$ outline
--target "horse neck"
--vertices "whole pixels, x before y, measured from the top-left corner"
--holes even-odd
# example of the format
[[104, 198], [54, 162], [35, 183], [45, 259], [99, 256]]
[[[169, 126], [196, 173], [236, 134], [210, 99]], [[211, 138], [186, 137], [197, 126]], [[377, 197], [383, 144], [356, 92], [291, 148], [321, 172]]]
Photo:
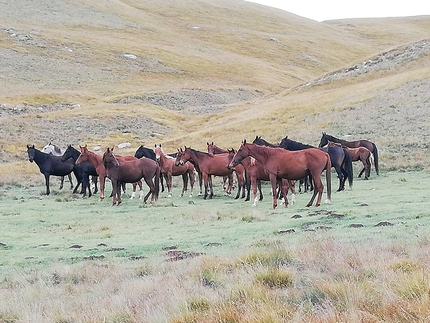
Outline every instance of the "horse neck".
[[273, 149], [273, 147], [262, 146], [255, 144], [247, 144], [247, 148], [249, 152], [249, 156], [253, 157], [262, 164], [265, 164], [265, 161], [269, 158], [270, 154], [270, 149]]
[[70, 149], [70, 152], [71, 158], [76, 162], [77, 159], [79, 158], [80, 152], [76, 149], [74, 147], [70, 147], [69, 151]]
[[221, 148], [215, 145], [213, 145], [213, 153], [215, 154], [224, 153], [228, 153], [228, 150], [226, 149]]
[[87, 153], [88, 159], [91, 164], [93, 164], [94, 167], [97, 167], [101, 165], [103, 166], [103, 162], [102, 157], [92, 152], [88, 151], [85, 153]]
[[334, 143], [339, 143], [341, 144], [346, 142], [345, 140], [339, 139], [330, 135], [325, 135], [328, 140], [329, 141], [336, 142]]

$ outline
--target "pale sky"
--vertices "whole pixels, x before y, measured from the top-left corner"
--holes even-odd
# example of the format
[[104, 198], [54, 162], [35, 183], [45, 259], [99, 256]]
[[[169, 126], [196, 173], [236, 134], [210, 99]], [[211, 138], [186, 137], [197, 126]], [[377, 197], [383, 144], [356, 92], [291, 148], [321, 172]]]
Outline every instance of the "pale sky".
[[405, 1], [397, 0], [357, 0], [353, 1], [347, 0], [248, 0], [248, 1], [278, 8], [297, 15], [318, 21], [348, 18], [378, 18], [407, 16], [430, 15], [430, 0], [411, 0]]

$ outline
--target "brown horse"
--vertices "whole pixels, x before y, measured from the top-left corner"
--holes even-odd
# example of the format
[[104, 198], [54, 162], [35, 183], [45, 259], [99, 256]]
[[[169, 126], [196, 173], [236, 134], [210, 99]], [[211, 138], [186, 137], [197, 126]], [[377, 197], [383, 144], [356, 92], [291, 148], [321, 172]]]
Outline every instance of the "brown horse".
[[145, 158], [130, 160], [120, 159], [115, 156], [113, 149], [108, 148], [104, 154], [102, 160], [107, 173], [107, 177], [109, 177], [112, 183], [113, 191], [113, 201], [112, 205], [119, 205], [121, 202], [120, 183], [135, 183], [143, 178], [150, 190], [144, 198], [144, 204], [151, 193], [151, 202], [155, 201], [158, 199], [161, 170], [158, 163], [151, 159]]
[[205, 200], [209, 195], [209, 198], [212, 198], [214, 194], [213, 191], [212, 179], [212, 175], [217, 176], [230, 176], [229, 185], [226, 191], [226, 194], [231, 194], [232, 186], [232, 176], [233, 170], [228, 169], [225, 156], [219, 155], [210, 155], [204, 152], [198, 151], [189, 147], [185, 147], [186, 150], [178, 149], [178, 154], [176, 160], [176, 165], [181, 165], [188, 161], [195, 163], [202, 174], [205, 189], [204, 198]]
[[339, 139], [323, 132], [322, 135], [320, 142], [319, 147], [323, 147], [328, 144], [329, 141], [339, 143], [346, 147], [353, 148], [364, 147], [368, 149], [373, 155], [374, 162], [375, 168], [377, 175], [379, 175], [378, 156], [378, 150], [376, 146], [373, 142], [366, 140], [347, 141], [345, 140]]
[[358, 177], [361, 177], [364, 172], [365, 175], [365, 179], [366, 181], [370, 177], [371, 165], [370, 159], [371, 155], [371, 153], [367, 148], [363, 147], [354, 148], [350, 148], [339, 143], [336, 143], [329, 141], [328, 146], [337, 146], [341, 147], [347, 151], [350, 155], [353, 162], [356, 161], [361, 161], [363, 165], [363, 169], [359, 173]]
[[183, 196], [185, 191], [187, 190], [188, 178], [190, 179], [190, 186], [191, 188], [190, 193], [190, 197], [194, 196], [193, 195], [193, 188], [195, 181], [195, 173], [194, 175], [195, 167], [191, 163], [187, 162], [183, 165], [175, 166], [176, 158], [170, 156], [165, 154], [162, 148], [160, 143], [160, 145], [156, 145], [154, 150], [156, 157], [159, 162], [162, 173], [166, 176], [166, 181], [168, 189], [168, 197], [172, 197], [172, 177], [181, 175], [183, 180], [183, 187], [180, 196], [181, 197]]
[[[102, 157], [92, 152], [87, 149], [87, 145], [83, 146], [80, 146], [81, 153], [77, 159], [76, 164], [83, 163], [87, 161], [91, 163], [94, 167], [99, 177], [100, 185], [100, 195], [99, 199], [102, 200], [104, 199], [105, 185], [106, 178], [107, 176], [107, 172], [103, 164]], [[141, 180], [136, 183], [133, 183], [133, 192], [131, 198], [134, 198], [137, 184], [139, 185], [140, 191], [140, 199], [144, 198], [143, 197], [142, 184]], [[137, 158], [130, 156], [126, 156], [122, 157], [120, 156], [116, 156], [117, 158], [127, 160], [133, 160]], [[123, 188], [125, 192], [125, 185]]]
[[330, 203], [331, 197], [331, 163], [330, 158], [327, 153], [315, 148], [311, 148], [297, 151], [289, 151], [282, 148], [274, 148], [252, 144], [247, 144], [245, 139], [236, 153], [230, 165], [233, 166], [239, 163], [248, 156], [251, 156], [261, 163], [269, 175], [272, 188], [273, 202], [273, 210], [277, 205], [276, 188], [278, 179], [283, 178], [291, 180], [298, 180], [309, 174], [312, 175], [314, 182], [314, 190], [313, 195], [307, 206], [311, 206], [317, 194], [318, 196], [315, 206], [320, 206], [324, 187], [321, 180], [321, 174], [324, 169], [326, 170], [327, 191], [327, 202]]
[[[262, 201], [263, 197], [261, 190], [261, 181], [270, 181], [269, 175], [264, 168], [262, 164], [258, 162], [255, 158], [249, 156], [245, 158], [239, 163], [244, 166], [247, 180], [252, 188], [254, 198], [252, 206], [257, 206], [258, 201]], [[295, 204], [295, 181], [290, 181], [283, 178], [280, 184], [278, 179], [278, 185], [281, 191], [283, 187], [287, 194], [290, 188], [292, 195], [292, 203]], [[249, 189], [248, 191], [246, 201], [249, 201]], [[288, 200], [284, 197], [286, 207], [288, 204]], [[257, 188], [259, 191], [259, 195], [257, 198]]]
[[[245, 196], [245, 170], [243, 165], [239, 164], [233, 169], [236, 174], [238, 186], [238, 191], [235, 199], [238, 199], [240, 196], [241, 191], [242, 193], [242, 198], [246, 197]], [[235, 154], [234, 150], [230, 150], [221, 148], [216, 145], [212, 142], [212, 143], [207, 142], [207, 148], [210, 155], [218, 154], [219, 155], [225, 154], [227, 157], [227, 163], [226, 168]], [[228, 177], [224, 175], [223, 180], [223, 188], [226, 189]]]

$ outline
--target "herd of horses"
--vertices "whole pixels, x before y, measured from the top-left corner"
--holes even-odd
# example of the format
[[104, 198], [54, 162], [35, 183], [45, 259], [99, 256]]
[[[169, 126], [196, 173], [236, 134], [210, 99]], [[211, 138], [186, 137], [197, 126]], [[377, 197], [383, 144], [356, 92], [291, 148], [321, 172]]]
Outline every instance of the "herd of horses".
[[[237, 185], [236, 199], [243, 198], [250, 200], [251, 187], [254, 195], [254, 205], [264, 197], [261, 191], [261, 181], [270, 181], [274, 208], [276, 208], [278, 199], [283, 198], [286, 207], [288, 204], [287, 194], [290, 189], [294, 203], [296, 181], [300, 181], [299, 190], [313, 191], [308, 206], [321, 204], [324, 187], [321, 176], [325, 171], [327, 203], [331, 202], [331, 169], [335, 169], [339, 182], [338, 192], [344, 190], [347, 180], [350, 187], [353, 183], [353, 161], [359, 161], [364, 165], [358, 176], [368, 179], [370, 175], [372, 155], [376, 173], [379, 175], [378, 152], [376, 145], [368, 140], [346, 141], [327, 134], [323, 132], [318, 147], [304, 144], [285, 137], [277, 144], [270, 143], [258, 136], [250, 143], [243, 141], [238, 149], [223, 149], [207, 141], [207, 153], [186, 146], [171, 154], [166, 154], [160, 145], [155, 145], [154, 149], [140, 146], [133, 156], [121, 156], [116, 154], [113, 148], [107, 148], [102, 156], [91, 151], [85, 146], [79, 146], [80, 150], [69, 145], [63, 154], [57, 146], [50, 144], [39, 150], [27, 144], [28, 161], [36, 163], [45, 178], [46, 194], [50, 194], [50, 175], [61, 177], [60, 190], [63, 186], [64, 177], [68, 176], [74, 194], [81, 185], [81, 194], [91, 196], [91, 182], [94, 182], [94, 194], [98, 192], [97, 178], [99, 182], [100, 200], [104, 200], [106, 177], [112, 182], [112, 205], [120, 205], [126, 182], [134, 184], [131, 198], [135, 197], [136, 187], [140, 187], [140, 197], [146, 202], [151, 195], [151, 201], [157, 201], [160, 190], [164, 191], [164, 180], [167, 186], [168, 196], [172, 197], [172, 177], [182, 175], [183, 183], [181, 197], [187, 191], [189, 181], [191, 197], [197, 176], [200, 188], [199, 195], [203, 195], [204, 199], [213, 197], [212, 175], [223, 177], [224, 193], [230, 195], [236, 181]], [[149, 188], [149, 192], [143, 197], [142, 180]], [[75, 175], [78, 184], [73, 188], [71, 173]]]

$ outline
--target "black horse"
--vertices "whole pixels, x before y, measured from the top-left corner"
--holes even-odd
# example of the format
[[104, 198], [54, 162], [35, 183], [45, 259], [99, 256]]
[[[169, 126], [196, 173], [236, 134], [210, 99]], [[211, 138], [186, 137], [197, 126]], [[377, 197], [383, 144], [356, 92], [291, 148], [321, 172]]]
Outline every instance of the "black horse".
[[[49, 154], [44, 153], [37, 149], [36, 149], [34, 145], [31, 146], [27, 145], [27, 150], [29, 161], [32, 162], [34, 161], [38, 166], [40, 171], [45, 177], [46, 191], [46, 195], [50, 195], [50, 190], [49, 183], [50, 175], [59, 176], [64, 176], [68, 175], [73, 172], [74, 172], [76, 179], [77, 175], [74, 169], [74, 161], [70, 160], [63, 162], [61, 156], [56, 156]], [[63, 186], [63, 182], [61, 182], [60, 188], [61, 190]]]
[[156, 161], [156, 155], [153, 149], [145, 147], [142, 144], [136, 151], [134, 155], [134, 157], [139, 158], [139, 159], [143, 157], [149, 158], [155, 161]]
[[[353, 172], [352, 159], [349, 153], [344, 149], [340, 147], [336, 146], [330, 146], [323, 148], [318, 148], [329, 154], [331, 161], [332, 165], [335, 169], [338, 175], [339, 181], [339, 187], [338, 191], [341, 191], [345, 189], [345, 183], [347, 179], [351, 188], [353, 184]], [[281, 147], [291, 151], [307, 149], [308, 148], [317, 148], [313, 146], [288, 139], [288, 135], [282, 139], [279, 145]]]
[[76, 164], [76, 160], [80, 157], [80, 151], [69, 145], [61, 158], [61, 161], [65, 162], [70, 159], [72, 159], [75, 166], [75, 172], [77, 179], [78, 183], [72, 193], [76, 193], [79, 186], [82, 184], [81, 193], [85, 198], [86, 194], [86, 190], [88, 189], [88, 196], [91, 197], [92, 195], [90, 184], [89, 176], [93, 176], [93, 181], [95, 185], [95, 189], [94, 194], [98, 191], [97, 184], [97, 180], [98, 176], [97, 172], [95, 168], [89, 161], [78, 164]]
[[378, 156], [378, 150], [376, 146], [373, 142], [367, 140], [361, 139], [363, 140], [349, 141], [343, 140], [327, 134], [323, 131], [322, 136], [320, 142], [319, 147], [323, 147], [327, 145], [329, 141], [342, 144], [344, 146], [351, 148], [365, 147], [366, 148], [372, 153], [374, 161], [375, 168], [377, 175], [379, 175]]

